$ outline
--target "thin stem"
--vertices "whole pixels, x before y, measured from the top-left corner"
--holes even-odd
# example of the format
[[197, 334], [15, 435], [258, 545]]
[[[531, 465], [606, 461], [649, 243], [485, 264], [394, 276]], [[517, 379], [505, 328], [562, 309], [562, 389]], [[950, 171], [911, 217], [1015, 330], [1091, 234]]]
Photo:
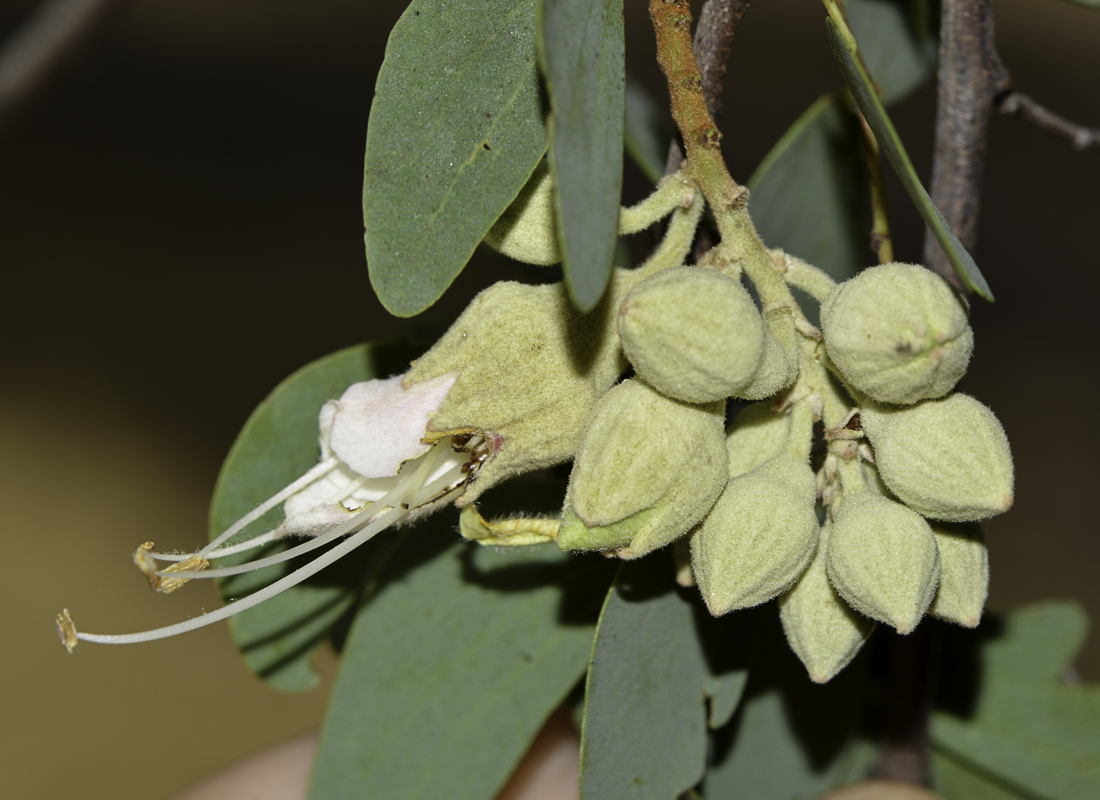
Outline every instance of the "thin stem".
[[995, 100], [997, 109], [1002, 114], [1016, 117], [1031, 123], [1044, 130], [1069, 141], [1075, 150], [1083, 150], [1092, 147], [1100, 147], [1100, 128], [1093, 128], [1073, 122], [1049, 110], [1027, 95], [1012, 89]]
[[872, 212], [872, 226], [870, 238], [870, 248], [875, 254], [879, 264], [891, 263], [894, 259], [880, 148], [875, 136], [863, 115], [857, 108], [855, 112], [859, 120], [863, 137], [864, 148], [869, 175]]

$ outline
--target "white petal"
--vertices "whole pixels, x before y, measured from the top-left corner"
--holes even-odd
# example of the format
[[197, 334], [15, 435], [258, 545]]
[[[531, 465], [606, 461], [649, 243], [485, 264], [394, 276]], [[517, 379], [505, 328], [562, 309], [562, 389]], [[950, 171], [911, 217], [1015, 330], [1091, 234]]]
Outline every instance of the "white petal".
[[321, 460], [325, 460], [333, 455], [330, 446], [331, 435], [334, 418], [339, 405], [338, 401], [330, 400], [323, 405], [319, 415], [319, 441], [321, 453]]
[[354, 384], [341, 396], [332, 424], [330, 443], [333, 452], [353, 470], [364, 477], [377, 478], [396, 475], [401, 463], [426, 453], [430, 446], [420, 441], [425, 435], [430, 416], [442, 405], [457, 376], [449, 375], [416, 385], [407, 390], [402, 387], [402, 376]]
[[355, 515], [356, 511], [350, 511], [339, 504], [328, 504], [316, 506], [303, 512], [288, 517], [278, 529], [280, 534], [291, 535], [303, 535], [313, 537], [321, 535], [337, 527]]

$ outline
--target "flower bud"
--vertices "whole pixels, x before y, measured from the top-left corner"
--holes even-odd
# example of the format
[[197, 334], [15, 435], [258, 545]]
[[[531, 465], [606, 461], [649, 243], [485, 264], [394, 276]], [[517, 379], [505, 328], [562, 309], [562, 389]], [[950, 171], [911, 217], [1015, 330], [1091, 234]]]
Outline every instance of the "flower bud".
[[791, 414], [774, 412], [770, 400], [749, 405], [738, 413], [727, 435], [727, 447], [729, 454], [729, 469], [731, 478], [749, 472], [782, 452], [791, 432]]
[[928, 518], [954, 522], [979, 521], [1007, 511], [1013, 503], [1013, 465], [1007, 438], [1001, 425], [991, 410], [970, 396], [956, 393], [941, 399], [924, 401], [914, 406], [892, 407], [865, 406], [861, 410], [862, 426], [874, 449], [876, 466], [883, 481], [901, 501]]
[[951, 391], [965, 372], [973, 347], [973, 334], [968, 322], [967, 304], [942, 277], [918, 265], [891, 263], [871, 268], [836, 286], [821, 305], [822, 333], [829, 358], [851, 385], [880, 403], [909, 404], [941, 396]]
[[789, 644], [806, 668], [812, 680], [824, 684], [841, 671], [856, 655], [875, 627], [875, 621], [857, 613], [837, 595], [828, 577], [825, 562], [828, 543], [832, 525], [828, 518], [822, 526], [816, 554], [809, 566], [792, 589], [779, 599], [780, 617]]
[[869, 491], [863, 491], [843, 497], [833, 526], [826, 554], [826, 564], [828, 575], [838, 594], [855, 609], [865, 615], [893, 626], [902, 634], [909, 634], [920, 621], [934, 597], [940, 574], [940, 566], [935, 539], [928, 524], [920, 515], [908, 508]]
[[542, 266], [558, 264], [562, 259], [556, 231], [556, 212], [554, 206], [554, 186], [548, 163], [545, 158], [538, 166], [515, 200], [503, 213], [485, 236], [484, 241], [499, 252], [516, 260]]
[[712, 402], [730, 397], [745, 389], [753, 379], [763, 355], [765, 330], [763, 321], [746, 289], [738, 282], [718, 272], [694, 267], [678, 267], [656, 273], [635, 286], [619, 307], [618, 328], [625, 353], [639, 375], [659, 391], [675, 399], [696, 403]]
[[557, 544], [567, 550], [617, 550], [621, 558], [637, 558], [678, 538], [697, 524], [711, 508], [727, 482], [728, 464], [724, 433], [724, 403], [696, 406], [667, 398], [637, 378], [619, 384], [598, 401], [574, 461]]
[[988, 555], [982, 531], [977, 523], [958, 524], [934, 522], [930, 524], [936, 541], [941, 563], [941, 574], [938, 591], [928, 612], [935, 617], [971, 628], [978, 627], [988, 592], [989, 572]]
[[792, 315], [788, 309], [776, 309], [763, 315], [765, 326], [765, 336], [761, 361], [750, 383], [733, 396], [748, 400], [760, 400], [771, 396], [792, 384], [799, 374], [797, 337]]
[[815, 511], [816, 483], [812, 470], [805, 461], [784, 452], [746, 474], [732, 478], [716, 504], [692, 538], [692, 561], [697, 583], [711, 613], [718, 616], [733, 610], [758, 605], [787, 590], [803, 572], [815, 552], [819, 527]]
[[458, 505], [474, 501], [484, 490], [513, 475], [566, 461], [574, 455], [595, 400], [613, 384], [625, 368], [611, 311], [636, 279], [633, 273], [616, 269], [604, 301], [587, 315], [575, 310], [562, 283], [534, 286], [510, 282], [497, 283], [480, 293], [433, 348], [412, 364], [403, 384], [408, 388], [447, 375], [456, 375], [455, 383], [428, 424], [429, 437], [479, 433], [488, 441], [487, 457]]

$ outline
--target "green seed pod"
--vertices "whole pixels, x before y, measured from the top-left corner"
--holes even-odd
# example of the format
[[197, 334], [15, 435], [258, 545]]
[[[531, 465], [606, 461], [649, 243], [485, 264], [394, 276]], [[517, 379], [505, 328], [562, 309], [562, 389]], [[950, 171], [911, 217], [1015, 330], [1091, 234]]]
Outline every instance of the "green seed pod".
[[553, 181], [547, 161], [543, 159], [517, 197], [503, 213], [486, 235], [484, 241], [499, 252], [516, 260], [542, 266], [558, 264], [562, 259], [557, 236]]
[[891, 263], [871, 268], [836, 286], [821, 305], [822, 333], [829, 358], [851, 385], [880, 403], [909, 404], [941, 396], [951, 391], [965, 372], [973, 347], [973, 334], [968, 322], [968, 306], [943, 278], [918, 265]]
[[565, 550], [616, 550], [621, 558], [637, 558], [684, 535], [708, 513], [727, 482], [728, 462], [724, 433], [724, 402], [698, 406], [667, 398], [638, 378], [621, 382], [599, 400], [587, 427], [573, 465], [557, 544]]
[[825, 562], [831, 523], [828, 519], [822, 526], [817, 551], [811, 563], [793, 588], [779, 599], [780, 617], [788, 643], [803, 663], [814, 682], [825, 683], [841, 671], [856, 655], [875, 627], [875, 621], [856, 612], [838, 596], [828, 577]]
[[693, 569], [703, 597], [711, 613], [718, 616], [733, 610], [758, 605], [788, 590], [807, 567], [816, 549], [819, 525], [815, 511], [816, 479], [806, 460], [784, 453], [745, 474], [731, 479], [718, 501], [691, 540]]
[[619, 307], [618, 328], [625, 353], [639, 375], [659, 391], [675, 399], [696, 403], [723, 400], [745, 389], [754, 378], [763, 354], [765, 330], [763, 321], [746, 289], [740, 283], [718, 272], [694, 267], [678, 267], [656, 273], [635, 286]]
[[895, 407], [864, 406], [861, 410], [862, 426], [874, 449], [876, 466], [883, 481], [902, 502], [928, 518], [955, 522], [978, 521], [1007, 511], [1013, 503], [1013, 465], [1008, 441], [1003, 429], [991, 410], [970, 396], [956, 393], [942, 399], [925, 401], [913, 406]]
[[941, 563], [941, 574], [938, 591], [928, 612], [935, 617], [971, 628], [977, 627], [980, 621], [988, 592], [989, 572], [988, 553], [980, 526], [976, 523], [960, 524], [933, 522], [931, 526], [936, 541]]
[[940, 575], [940, 566], [935, 539], [928, 524], [920, 515], [908, 508], [869, 491], [863, 491], [843, 497], [836, 517], [826, 554], [827, 573], [836, 590], [856, 611], [893, 626], [899, 633], [908, 634], [917, 626], [933, 599]]
[[793, 383], [799, 373], [797, 335], [791, 313], [785, 309], [777, 309], [763, 315], [765, 326], [765, 337], [761, 361], [750, 383], [733, 396], [747, 400], [760, 400], [770, 397]]
[[458, 505], [472, 502], [487, 488], [515, 474], [564, 462], [573, 456], [595, 401], [614, 384], [625, 368], [612, 311], [637, 279], [632, 272], [616, 269], [606, 297], [596, 309], [585, 315], [575, 310], [562, 283], [532, 286], [509, 282], [498, 283], [481, 292], [435, 346], [412, 365], [403, 382], [408, 387], [446, 375], [457, 375], [454, 386], [430, 421], [428, 431], [441, 437], [466, 433], [483, 433], [489, 446], [486, 459]]
[[774, 412], [770, 400], [752, 404], [740, 411], [736, 417], [727, 436], [727, 448], [729, 452], [731, 478], [749, 472], [782, 452], [791, 432], [791, 414]]

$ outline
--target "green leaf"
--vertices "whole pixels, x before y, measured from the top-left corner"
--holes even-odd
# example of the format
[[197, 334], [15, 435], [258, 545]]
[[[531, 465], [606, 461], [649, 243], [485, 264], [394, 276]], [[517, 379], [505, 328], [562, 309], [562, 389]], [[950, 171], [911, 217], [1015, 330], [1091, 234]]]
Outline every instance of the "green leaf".
[[934, 789], [948, 800], [1031, 800], [1028, 797], [998, 783], [987, 776], [939, 752], [932, 752], [931, 757]]
[[841, 30], [830, 17], [826, 21], [833, 51], [849, 89], [887, 157], [918, 211], [942, 247], [963, 283], [983, 298], [992, 302], [994, 298], [988, 285], [975, 263], [924, 189], [893, 126], [866, 73], [859, 63], [856, 49], [848, 44]]
[[1080, 606], [1067, 602], [1050, 602], [1023, 607], [1002, 619], [987, 617], [974, 635], [946, 629], [944, 639], [943, 703], [948, 707], [932, 717], [931, 734], [934, 746], [966, 767], [988, 775], [1025, 796], [1053, 800], [1082, 800], [1100, 797], [1100, 685], [1066, 684], [1060, 678], [1083, 643], [1087, 624]]
[[551, 711], [559, 704], [584, 673], [601, 598], [610, 579], [609, 562], [599, 557], [576, 557], [561, 553], [555, 545], [497, 549], [456, 541], [455, 518], [447, 511], [406, 532], [379, 574], [378, 587], [353, 622], [329, 705], [311, 781], [311, 800], [435, 798], [454, 800], [488, 800], [499, 790]]
[[812, 684], [783, 637], [774, 602], [754, 610], [734, 614], [753, 618], [754, 632], [748, 686], [733, 724], [715, 734], [710, 765], [703, 788], [703, 796], [711, 800], [788, 800], [814, 797], [832, 787], [863, 778], [875, 755], [861, 728], [867, 692], [867, 657], [861, 654], [845, 671], [825, 685]]
[[657, 183], [663, 177], [670, 143], [674, 134], [668, 109], [661, 106], [651, 97], [643, 85], [628, 73], [626, 77], [624, 144], [626, 152], [653, 183]]
[[566, 283], [575, 305], [584, 312], [596, 306], [610, 279], [621, 197], [625, 91], [625, 61], [623, 0], [540, 0], [539, 27], [539, 56], [550, 100], [551, 114], [547, 123], [550, 136], [550, 163], [557, 191], [558, 231]]
[[846, 13], [868, 72], [880, 89], [883, 103], [889, 105], [908, 95], [934, 74], [938, 53], [938, 38], [929, 0], [846, 0]]
[[386, 309], [399, 316], [412, 316], [433, 304], [454, 280], [497, 218], [517, 196], [545, 152], [544, 112], [535, 57], [535, 0], [413, 0], [392, 31], [377, 81], [368, 126], [364, 179], [365, 244], [372, 285]]
[[779, 247], [823, 269], [838, 281], [846, 280], [871, 262], [868, 176], [858, 121], [833, 96], [825, 95], [800, 116], [763, 160], [748, 182], [752, 218], [762, 238], [769, 246]]
[[[361, 345], [334, 353], [301, 369], [278, 386], [250, 416], [226, 458], [218, 478], [210, 510], [211, 539], [315, 465], [319, 459], [318, 414], [324, 402], [339, 397], [352, 383], [402, 372], [424, 348], [413, 345]], [[229, 620], [231, 633], [251, 670], [283, 691], [303, 691], [315, 686], [320, 678], [309, 665], [315, 653], [350, 602], [361, 575], [365, 549], [307, 581]], [[277, 580], [300, 564], [296, 561], [219, 581], [225, 600], [247, 595]], [[248, 527], [245, 539], [276, 527], [285, 518], [279, 506]], [[221, 559], [220, 566], [240, 563], [256, 557], [254, 553]], [[262, 549], [263, 557], [285, 550], [284, 544], [273, 544]]]
[[640, 561], [623, 563], [602, 611], [588, 675], [581, 753], [581, 795], [589, 800], [620, 798], [670, 800], [696, 784], [703, 777], [707, 745], [707, 695], [714, 696], [717, 715], [727, 721], [738, 701], [748, 672], [729, 663], [708, 663], [708, 644], [725, 643], [744, 654], [748, 643], [730, 627], [730, 620], [714, 621], [702, 607], [697, 590], [682, 590], [673, 583], [674, 569], [666, 549]]

